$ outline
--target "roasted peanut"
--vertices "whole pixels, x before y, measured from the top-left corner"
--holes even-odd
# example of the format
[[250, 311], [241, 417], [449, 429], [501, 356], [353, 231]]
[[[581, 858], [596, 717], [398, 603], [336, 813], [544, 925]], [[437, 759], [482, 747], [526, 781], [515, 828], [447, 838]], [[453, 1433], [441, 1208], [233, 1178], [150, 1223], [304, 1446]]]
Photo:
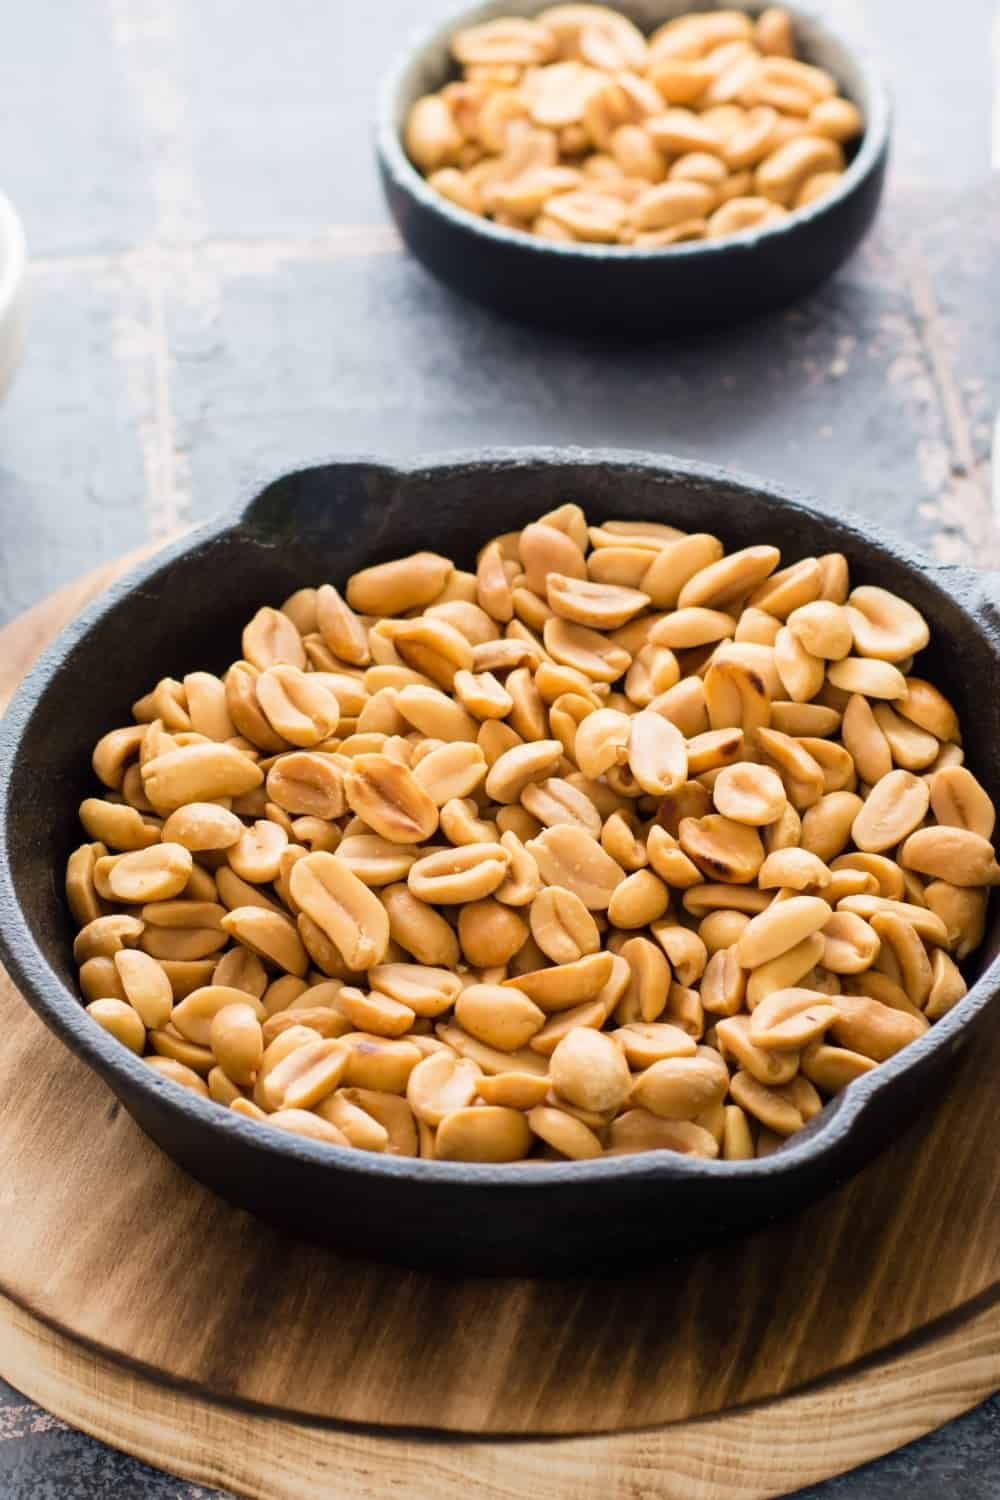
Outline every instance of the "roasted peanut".
[[[375, 566], [345, 586], [298, 590], [281, 610], [258, 610], [228, 673], [164, 677], [133, 708], [139, 724], [104, 736], [93, 763], [109, 794], [85, 799], [79, 816], [91, 839], [72, 854], [66, 873], [81, 991], [94, 1019], [159, 1071], [249, 1118], [346, 1147], [449, 1160], [581, 1159], [629, 1150], [668, 1149], [739, 1161], [775, 1150], [834, 1093], [905, 1046], [962, 1000], [966, 984], [957, 965], [983, 939], [988, 886], [1000, 882], [993, 801], [965, 762], [954, 707], [911, 668], [930, 631], [917, 610], [881, 588], [854, 589], [840, 553], [781, 564], [779, 550], [762, 543], [727, 555], [719, 539], [650, 521], [594, 524], [569, 504], [482, 547], [476, 576], [431, 553]], [[597, 108], [572, 100], [587, 59], [559, 56], [574, 68], [528, 88], [506, 183], [514, 203], [559, 148], [584, 154], [593, 122], [619, 152], [637, 157], [647, 116], [679, 136], [700, 123], [643, 96], [644, 78], [616, 80]], [[572, 171], [638, 217], [687, 190], [726, 194], [725, 146], [748, 116], [766, 126], [776, 105], [750, 103], [753, 30], [677, 62], [705, 63], [704, 92], [693, 96], [715, 141], [633, 192], [616, 164]], [[796, 98], [798, 137], [781, 122], [758, 171], [824, 121], [836, 139], [827, 81], [772, 52], [763, 87]], [[471, 143], [484, 82], [444, 95], [457, 128]], [[525, 121], [530, 111], [579, 113], [559, 131]]]

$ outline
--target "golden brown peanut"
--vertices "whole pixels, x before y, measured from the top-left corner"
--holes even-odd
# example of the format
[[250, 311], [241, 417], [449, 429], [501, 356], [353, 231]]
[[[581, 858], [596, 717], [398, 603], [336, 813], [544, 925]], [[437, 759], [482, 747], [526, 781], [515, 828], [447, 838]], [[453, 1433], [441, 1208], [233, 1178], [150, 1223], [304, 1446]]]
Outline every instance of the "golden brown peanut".
[[667, 957], [673, 974], [679, 983], [685, 986], [696, 984], [702, 977], [708, 960], [707, 948], [698, 934], [668, 918], [664, 918], [651, 923], [651, 931]]
[[355, 1028], [375, 1035], [393, 1038], [400, 1037], [410, 1030], [415, 1020], [415, 1013], [407, 1006], [376, 991], [369, 993], [352, 986], [345, 986], [338, 992], [337, 1007]]
[[360, 834], [344, 837], [334, 852], [358, 879], [368, 886], [377, 888], [404, 879], [418, 855], [415, 846], [395, 843], [374, 834]]
[[438, 1127], [436, 1148], [438, 1159], [485, 1162], [503, 1162], [520, 1160], [527, 1154], [531, 1144], [532, 1135], [525, 1115], [519, 1111], [499, 1106], [483, 1105], [477, 1107], [454, 1110], [445, 1115]]
[[74, 940], [73, 953], [74, 960], [79, 966], [92, 957], [103, 957], [114, 958], [120, 952], [126, 949], [133, 950], [143, 932], [145, 924], [139, 917], [132, 915], [99, 916], [84, 924]]
[[347, 585], [346, 595], [349, 606], [362, 615], [395, 616], [431, 603], [441, 593], [453, 571], [453, 564], [447, 559], [431, 552], [419, 552], [406, 557], [370, 567], [353, 574]]
[[602, 1147], [599, 1139], [589, 1127], [562, 1109], [539, 1105], [530, 1110], [527, 1119], [532, 1132], [554, 1150], [571, 1159], [590, 1159], [602, 1155]]
[[665, 1058], [695, 1056], [697, 1051], [696, 1041], [679, 1028], [667, 1023], [652, 1023], [632, 1022], [614, 1031], [611, 1035], [624, 1054], [631, 1067], [642, 1070]]
[[494, 801], [508, 803], [517, 801], [528, 784], [542, 778], [561, 759], [562, 747], [558, 740], [540, 740], [533, 744], [517, 744], [506, 750], [493, 762], [487, 774], [485, 784], [486, 794]]
[[110, 790], [121, 791], [127, 766], [139, 753], [147, 733], [146, 724], [136, 724], [112, 731], [102, 737], [95, 747], [92, 758], [93, 769], [101, 782]]
[[355, 757], [344, 780], [345, 795], [350, 808], [380, 836], [394, 843], [410, 844], [423, 842], [433, 834], [438, 824], [438, 807], [409, 769], [383, 755], [364, 755]]
[[963, 766], [949, 766], [936, 771], [930, 779], [930, 804], [937, 822], [942, 825], [957, 827], [973, 833], [986, 840], [992, 839], [996, 820], [996, 813], [992, 802], [985, 790], [972, 774]]
[[324, 642], [337, 660], [363, 667], [370, 662], [371, 658], [364, 626], [336, 588], [329, 584], [324, 584], [315, 592], [314, 607], [315, 627], [321, 634]]
[[931, 964], [923, 942], [912, 925], [895, 913], [881, 912], [872, 916], [871, 925], [882, 945], [881, 954], [888, 959], [889, 951], [899, 972], [900, 984], [912, 1005], [921, 1011], [925, 1007], [933, 982]]
[[663, 796], [675, 790], [687, 780], [687, 754], [683, 736], [676, 726], [652, 709], [645, 709], [634, 715], [631, 721], [628, 748], [628, 765], [642, 790], [652, 795]]
[[[712, 1014], [725, 1017], [735, 1015], [743, 1007], [747, 986], [747, 977], [738, 960], [735, 945], [717, 948], [707, 962], [700, 988], [700, 999], [705, 1010]], [[744, 924], [750, 919], [744, 918]]]
[[859, 1077], [872, 1070], [877, 1065], [873, 1059], [840, 1045], [834, 1046], [819, 1042], [812, 1044], [803, 1051], [801, 1061], [802, 1073], [818, 1088], [828, 1094], [835, 1094]]
[[1000, 867], [997, 863], [993, 847], [989, 840], [967, 829], [942, 825], [917, 830], [907, 838], [900, 852], [899, 861], [902, 867], [960, 887], [1000, 884]]
[[595, 839], [581, 829], [564, 825], [557, 825], [545, 830], [526, 845], [527, 852], [532, 856], [546, 884], [559, 886], [572, 891], [590, 911], [606, 911], [615, 888], [625, 879], [623, 869], [608, 856]]
[[650, 829], [647, 840], [647, 849], [650, 865], [670, 887], [685, 889], [702, 882], [703, 877], [699, 868], [683, 851], [678, 843], [666, 830], [655, 823]]
[[685, 1154], [711, 1158], [718, 1155], [718, 1145], [709, 1132], [692, 1122], [661, 1118], [645, 1109], [630, 1109], [613, 1120], [608, 1130], [608, 1148], [610, 1154], [629, 1154], [642, 1151], [664, 1149]]
[[[390, 1136], [385, 1126], [372, 1115], [346, 1097], [346, 1091], [341, 1090], [322, 1098], [315, 1107], [315, 1112], [320, 1118], [341, 1131], [350, 1145], [358, 1149], [377, 1152], [387, 1151]], [[385, 1096], [388, 1101], [398, 1096]]]
[[442, 849], [418, 859], [411, 867], [407, 879], [411, 892], [423, 902], [451, 905], [480, 900], [496, 891], [505, 879], [510, 859], [508, 851], [498, 842], [460, 846], [455, 849]]
[[146, 848], [160, 841], [161, 833], [156, 824], [146, 821], [137, 810], [123, 803], [114, 803], [95, 798], [87, 798], [80, 804], [79, 816], [84, 829], [93, 840], [103, 842], [108, 848], [118, 851], [132, 851]]
[[823, 967], [836, 974], [851, 974], [860, 973], [871, 967], [878, 955], [880, 944], [878, 931], [854, 913], [847, 911], [836, 911], [822, 930], [824, 949], [822, 959]]
[[764, 1084], [745, 1071], [740, 1071], [735, 1074], [730, 1087], [731, 1097], [746, 1113], [759, 1121], [778, 1136], [786, 1137], [801, 1129], [805, 1122], [804, 1116], [792, 1096], [788, 1085], [781, 1087], [770, 1087]]
[[255, 685], [259, 705], [275, 732], [288, 743], [307, 748], [317, 746], [336, 732], [341, 714], [338, 699], [316, 673], [308, 674], [287, 664], [279, 664], [260, 673]]
[[362, 1089], [369, 1089], [384, 1093], [404, 1095], [410, 1074], [422, 1057], [418, 1049], [409, 1039], [388, 1039], [361, 1032], [346, 1034], [337, 1040], [350, 1051], [343, 1077], [346, 1084]]
[[514, 989], [498, 985], [474, 984], [463, 990], [455, 1005], [455, 1018], [465, 1031], [491, 1048], [506, 1052], [513, 1052], [523, 1048], [545, 1023], [545, 1012], [525, 995]]
[[300, 751], [282, 755], [271, 765], [267, 775], [267, 797], [287, 813], [329, 819], [341, 816], [345, 809], [343, 771], [330, 754]]
[[872, 853], [883, 851], [899, 844], [922, 823], [930, 804], [930, 792], [926, 782], [905, 770], [893, 770], [883, 777], [873, 788], [852, 824], [852, 837], [860, 850]]
[[383, 961], [388, 943], [390, 921], [381, 902], [336, 855], [318, 851], [301, 859], [293, 867], [290, 878], [291, 893], [302, 912], [308, 916], [336, 946], [349, 967], [356, 969], [368, 968]]
[[549, 1074], [553, 1087], [560, 1096], [583, 1109], [599, 1112], [618, 1109], [628, 1096], [632, 1083], [627, 1062], [620, 1048], [605, 1034], [586, 1027], [578, 1027], [570, 1032], [553, 1051], [549, 1065]]
[[854, 693], [850, 699], [844, 712], [842, 736], [844, 744], [851, 755], [858, 773], [862, 780], [873, 786], [889, 775], [893, 767], [892, 753], [888, 741], [877, 720], [867, 699]]
[[380, 992], [405, 1005], [418, 1016], [436, 1016], [451, 1008], [461, 992], [461, 983], [457, 975], [447, 969], [408, 963], [385, 963], [369, 969], [368, 978], [373, 990]]
[[336, 1127], [308, 1109], [286, 1107], [266, 1116], [265, 1123], [287, 1132], [332, 1145], [345, 1146], [350, 1144], [346, 1136]]
[[941, 747], [936, 738], [901, 716], [888, 703], [876, 703], [873, 708], [873, 715], [889, 746], [894, 762], [905, 769], [912, 771], [923, 771], [936, 764]]
[[871, 659], [858, 656], [851, 656], [828, 666], [827, 677], [830, 685], [850, 694], [859, 694], [870, 698], [896, 700], [906, 697], [906, 679], [900, 671], [888, 661]]
[[571, 891], [557, 885], [549, 885], [537, 895], [531, 905], [529, 916], [531, 932], [543, 954], [557, 964], [571, 963], [586, 955], [600, 950], [600, 938], [596, 924], [584, 902]]
[[880, 1062], [892, 1056], [911, 1041], [916, 1040], [927, 1028], [926, 1021], [868, 998], [840, 995], [832, 998], [839, 1017], [830, 1028], [830, 1035], [842, 1047]]
[[984, 934], [988, 891], [981, 888], [960, 888], [951, 883], [938, 880], [928, 885], [924, 891], [928, 906], [946, 930], [948, 944], [958, 961], [962, 960], [980, 944]]
[[178, 844], [159, 843], [146, 849], [131, 852], [112, 858], [100, 858], [95, 865], [95, 875], [98, 880], [105, 874], [110, 898], [135, 905], [164, 900], [181, 895], [191, 876], [192, 860], [190, 852]]
[[186, 803], [212, 800], [221, 797], [237, 797], [260, 786], [264, 774], [250, 758], [227, 744], [204, 743], [189, 745], [169, 751], [146, 762], [142, 769], [144, 792], [156, 809], [168, 814]]
[[931, 988], [924, 1009], [927, 1019], [932, 1022], [938, 1020], [950, 1010], [967, 992], [966, 983], [957, 966], [947, 953], [940, 949], [936, 949], [931, 959], [932, 981]]
[[861, 798], [852, 792], [838, 791], [822, 796], [803, 813], [800, 838], [801, 846], [827, 863], [843, 851], [850, 838], [853, 825], [863, 804]]
[[665, 954], [655, 943], [644, 937], [633, 937], [622, 943], [617, 957], [624, 962], [624, 982], [616, 999], [615, 1015], [620, 1024], [626, 1025], [634, 1021], [653, 1022], [661, 1015], [667, 1003], [671, 982], [671, 970]]
[[435, 967], [455, 968], [460, 956], [458, 940], [448, 922], [435, 911], [416, 898], [405, 884], [392, 884], [382, 891], [382, 905], [388, 919], [391, 938], [413, 956], [419, 964]]
[[600, 633], [582, 625], [555, 616], [545, 623], [543, 634], [545, 648], [557, 663], [577, 669], [594, 682], [612, 682], [626, 672], [631, 663], [630, 654]]
[[727, 883], [742, 884], [752, 881], [763, 863], [764, 851], [756, 829], [718, 814], [709, 814], [700, 819], [682, 818], [678, 835], [681, 849], [698, 867], [706, 877]]
[[824, 926], [831, 916], [831, 910], [828, 904], [820, 898], [811, 896], [793, 896], [753, 917], [736, 944], [738, 961], [744, 968], [754, 968], [781, 955]]
[[493, 896], [463, 905], [458, 916], [458, 934], [463, 954], [469, 963], [480, 968], [502, 967], [522, 948], [529, 934], [528, 924], [516, 911], [500, 903]]
[[606, 819], [601, 830], [600, 842], [605, 851], [627, 872], [633, 872], [646, 866], [649, 862], [645, 843], [638, 835], [638, 820], [626, 811], [615, 811]]
[[131, 1051], [141, 1056], [144, 1050], [146, 1039], [146, 1029], [140, 1016], [132, 1006], [123, 1000], [113, 998], [95, 999], [86, 1005], [86, 1009], [91, 1018]]
[[887, 590], [873, 586], [863, 586], [853, 590], [848, 599], [846, 608], [851, 624], [856, 651], [859, 656], [877, 658], [887, 662], [898, 662], [919, 652], [929, 641], [929, 630], [923, 618], [915, 608]]
[[193, 1070], [175, 1059], [163, 1056], [147, 1056], [142, 1060], [154, 1073], [194, 1092], [204, 1097], [209, 1097], [209, 1090], [203, 1079]]
[[278, 877], [280, 856], [288, 845], [288, 837], [281, 827], [271, 820], [259, 820], [251, 828], [245, 829], [237, 843], [228, 850], [229, 864], [240, 878], [254, 884], [272, 883]]
[[785, 1050], [759, 1045], [753, 1035], [751, 1017], [740, 1014], [721, 1019], [714, 1028], [715, 1041], [726, 1061], [739, 1067], [759, 1083], [773, 1088], [790, 1083], [797, 1073], [799, 1062], [799, 1051], [793, 1048]]
[[724, 1098], [728, 1082], [728, 1072], [722, 1060], [714, 1053], [715, 1061], [704, 1055], [709, 1049], [700, 1049], [696, 1056], [667, 1058], [653, 1064], [637, 1076], [631, 1087], [630, 1102], [662, 1118], [692, 1121], [710, 1107]]
[[163, 824], [162, 837], [164, 842], [180, 844], [193, 853], [226, 849], [235, 844], [245, 831], [239, 818], [218, 804], [194, 802], [180, 807], [170, 814]]
[[479, 818], [477, 804], [472, 798], [458, 799], [453, 798], [442, 806], [439, 813], [439, 824], [441, 831], [450, 842], [456, 845], [495, 841], [499, 841], [501, 832], [496, 821]]
[[795, 1051], [822, 1037], [838, 1016], [837, 1008], [828, 1001], [826, 996], [806, 989], [790, 988], [773, 992], [762, 1000], [753, 1012], [750, 1022], [750, 1038], [754, 1045], [766, 1050]]
[[[147, 1029], [163, 1028], [169, 1020], [173, 1006], [173, 995], [169, 979], [160, 964], [146, 953], [121, 947], [113, 956], [113, 962], [126, 998]], [[108, 917], [106, 921], [116, 920]]]
[[556, 616], [599, 630], [607, 631], [620, 627], [639, 613], [650, 603], [649, 596], [635, 589], [589, 579], [550, 573], [547, 578], [546, 595], [550, 607]]
[[546, 1013], [567, 1009], [581, 1002], [594, 998], [610, 980], [613, 967], [613, 955], [607, 951], [585, 956], [571, 963], [518, 974], [504, 982], [503, 988], [513, 988], [526, 995]]
[[148, 1045], [158, 1054], [182, 1063], [200, 1075], [206, 1077], [216, 1062], [210, 1048], [187, 1040], [170, 1023], [166, 1028], [149, 1031], [147, 1039]]
[[612, 893], [608, 907], [608, 917], [612, 925], [620, 929], [631, 930], [646, 926], [663, 916], [669, 905], [669, 890], [662, 880], [649, 869], [641, 869], [626, 877]]
[[488, 1104], [499, 1105], [522, 1110], [530, 1110], [541, 1104], [549, 1091], [548, 1076], [512, 1071], [478, 1078], [476, 1082], [476, 1093]]
[[74, 920], [81, 926], [92, 922], [104, 914], [104, 908], [95, 886], [95, 872], [98, 861], [107, 856], [106, 846], [98, 843], [80, 845], [71, 855], [67, 864], [65, 888], [68, 903]]
[[573, 754], [583, 774], [591, 778], [599, 777], [612, 766], [625, 764], [628, 759], [631, 721], [628, 715], [612, 709], [600, 709], [584, 717], [576, 732]]
[[476, 1098], [478, 1084], [482, 1076], [479, 1067], [471, 1060], [458, 1058], [449, 1049], [432, 1053], [420, 1061], [409, 1075], [406, 1092], [407, 1101], [417, 1119], [436, 1128], [450, 1112], [469, 1107]]
[[521, 805], [544, 827], [563, 825], [579, 829], [596, 839], [601, 833], [602, 822], [600, 813], [585, 793], [562, 778], [547, 778], [541, 781], [529, 783], [521, 793]]
[[942, 741], [961, 742], [961, 732], [957, 716], [953, 707], [940, 691], [930, 683], [921, 678], [907, 676], [905, 680], [907, 689], [906, 696], [896, 701], [895, 706], [899, 713]]
[[761, 826], [774, 822], [781, 814], [786, 804], [786, 794], [780, 778], [772, 769], [747, 762], [742, 762], [721, 769], [712, 789], [713, 800], [718, 811], [730, 820], [753, 826]]
[[263, 1059], [264, 1042], [259, 1015], [252, 1005], [238, 1002], [222, 1005], [211, 1018], [208, 1031], [208, 1044], [228, 1078], [238, 1085], [251, 1086]]
[[750, 920], [750, 916], [742, 911], [714, 910], [702, 919], [699, 926], [698, 935], [710, 957], [720, 951], [733, 946]]
[[[384, 1149], [387, 1155], [418, 1156], [418, 1137], [416, 1123], [407, 1101], [396, 1093], [383, 1092], [377, 1088], [359, 1086], [341, 1089], [333, 1098], [342, 1099], [349, 1105], [366, 1113], [385, 1130], [386, 1140]], [[330, 1099], [322, 1102], [319, 1108], [324, 1116], [331, 1111]]]

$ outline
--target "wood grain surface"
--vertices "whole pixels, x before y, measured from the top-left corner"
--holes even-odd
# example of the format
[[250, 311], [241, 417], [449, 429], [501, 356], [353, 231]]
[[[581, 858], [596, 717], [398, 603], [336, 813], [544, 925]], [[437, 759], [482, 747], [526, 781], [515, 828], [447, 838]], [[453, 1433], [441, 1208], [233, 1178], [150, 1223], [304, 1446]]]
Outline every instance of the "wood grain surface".
[[1000, 1361], [1000, 1312], [996, 1307], [914, 1353], [888, 1359], [878, 1366], [877, 1397], [869, 1374], [855, 1375], [740, 1412], [664, 1428], [600, 1437], [490, 1441], [298, 1423], [281, 1417], [254, 1418], [239, 1410], [166, 1386], [83, 1349], [0, 1297], [0, 1347], [9, 1378], [34, 1399], [94, 1436], [182, 1477], [229, 1489], [252, 1500], [459, 1500], [535, 1500], [610, 1500], [625, 1496], [680, 1500], [764, 1500], [859, 1465], [953, 1417], [991, 1391]]
[[[0, 1203], [6, 1211], [0, 1251], [0, 1292], [38, 1319], [113, 1359], [204, 1395], [302, 1417], [466, 1433], [561, 1434], [623, 1431], [731, 1410], [870, 1363], [904, 1343], [921, 1362], [969, 1316], [1000, 1320], [1000, 1179], [985, 1143], [993, 1128], [995, 1079], [1000, 1068], [1000, 1028], [995, 1026], [958, 1066], [945, 1099], [929, 1099], [923, 1121], [860, 1176], [796, 1219], [698, 1255], [634, 1265], [615, 1277], [550, 1281], [478, 1280], [423, 1274], [342, 1257], [293, 1241], [227, 1205], [189, 1179], [147, 1140], [100, 1082], [49, 1033], [4, 978], [0, 982]], [[43, 643], [110, 576], [107, 568], [0, 633], [0, 701]], [[0, 1338], [0, 1374], [12, 1376]], [[956, 1389], [950, 1373], [942, 1369], [943, 1388]]]

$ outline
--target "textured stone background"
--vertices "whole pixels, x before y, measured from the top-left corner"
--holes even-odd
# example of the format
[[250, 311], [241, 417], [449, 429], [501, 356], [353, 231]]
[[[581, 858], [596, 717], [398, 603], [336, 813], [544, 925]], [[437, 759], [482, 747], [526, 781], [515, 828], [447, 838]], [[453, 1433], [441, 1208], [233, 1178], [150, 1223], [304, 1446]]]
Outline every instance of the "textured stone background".
[[[958, 0], [940, 26], [910, 0], [824, 0], [816, 6], [880, 58], [896, 100], [896, 139], [889, 192], [877, 230], [848, 267], [813, 299], [774, 319], [706, 337], [630, 351], [517, 329], [456, 300], [407, 259], [386, 220], [371, 163], [369, 119], [376, 76], [412, 29], [455, 7], [446, 0], [42, 0], [7, 17], [0, 49], [0, 183], [24, 213], [32, 256], [33, 313], [27, 362], [0, 417], [0, 623], [98, 562], [216, 511], [271, 473], [346, 449], [392, 456], [486, 442], [603, 442], [711, 458], [802, 486], [831, 508], [855, 510], [947, 559], [1000, 565], [988, 456], [1000, 385], [996, 316], [1000, 191], [990, 178], [992, 0]], [[0, 1494], [7, 1500], [199, 1499], [209, 1492], [156, 1473], [71, 1431], [0, 1383]], [[1000, 1401], [994, 1400], [933, 1436], [859, 1472], [808, 1491], [808, 1500], [859, 1500], [905, 1493], [909, 1500], [995, 1500], [1000, 1494]]]

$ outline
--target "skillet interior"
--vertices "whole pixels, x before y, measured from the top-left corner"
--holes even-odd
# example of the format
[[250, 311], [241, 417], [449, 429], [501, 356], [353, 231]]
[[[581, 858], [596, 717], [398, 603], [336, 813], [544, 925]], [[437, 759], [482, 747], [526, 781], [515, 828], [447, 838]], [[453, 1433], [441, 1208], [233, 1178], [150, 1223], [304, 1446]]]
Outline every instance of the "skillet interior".
[[[781, 545], [785, 562], [833, 548], [847, 553], [854, 582], [880, 583], [912, 600], [932, 624], [932, 643], [920, 666], [953, 700], [967, 733], [967, 759], [1000, 805], [1000, 699], [997, 667], [1000, 620], [982, 582], [959, 569], [915, 568], [900, 549], [750, 481], [665, 458], [546, 452], [426, 464], [404, 473], [367, 462], [339, 462], [284, 476], [266, 487], [245, 509], [243, 519], [197, 536], [113, 591], [56, 643], [16, 699], [5, 727], [0, 789], [6, 847], [0, 897], [7, 961], [42, 1017], [105, 1076], [146, 1130], [191, 1171], [227, 1196], [307, 1235], [386, 1250], [380, 1224], [393, 1223], [393, 1252], [410, 1261], [435, 1260], [445, 1233], [464, 1239], [470, 1269], [535, 1269], [611, 1254], [633, 1238], [690, 1240], [791, 1207], [874, 1154], [927, 1099], [926, 1078], [941, 1069], [986, 999], [982, 987], [913, 1049], [878, 1070], [864, 1110], [845, 1109], [843, 1094], [789, 1147], [760, 1163], [730, 1164], [652, 1157], [515, 1169], [466, 1168], [341, 1154], [267, 1132], [163, 1084], [88, 1021], [77, 998], [60, 872], [80, 836], [74, 808], [93, 788], [88, 752], [102, 732], [129, 719], [129, 704], [161, 676], [225, 666], [239, 654], [239, 631], [255, 609], [307, 583], [342, 580], [359, 566], [424, 547], [436, 548], [469, 567], [481, 542], [566, 499], [578, 500], [592, 517], [653, 518], [720, 534], [729, 549], [765, 540]], [[311, 1187], [336, 1179], [359, 1213], [351, 1222], [295, 1195], [293, 1160]], [[987, 939], [969, 968], [970, 981], [985, 971], [1000, 951], [1000, 926], [994, 901]], [[492, 1212], [498, 1190], [514, 1211], [514, 1221], [499, 1224]], [[400, 1241], [397, 1222], [406, 1203], [414, 1215], [412, 1231]], [[647, 1191], [652, 1184], [674, 1185], [657, 1193], [655, 1214]], [[691, 1211], [681, 1223], [672, 1210], [684, 1200]]]

